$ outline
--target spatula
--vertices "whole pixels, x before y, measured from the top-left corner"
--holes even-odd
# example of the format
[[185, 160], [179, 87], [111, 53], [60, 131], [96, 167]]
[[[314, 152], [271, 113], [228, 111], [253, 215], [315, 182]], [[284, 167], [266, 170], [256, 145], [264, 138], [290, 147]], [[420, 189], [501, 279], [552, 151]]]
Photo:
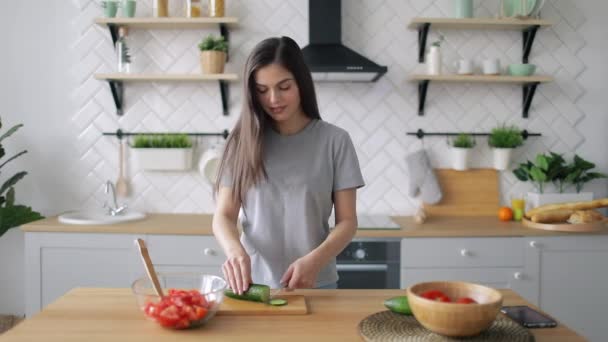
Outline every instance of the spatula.
[[123, 139], [119, 139], [119, 174], [118, 178], [116, 182], [116, 191], [118, 196], [124, 197], [128, 196], [129, 190], [127, 181], [124, 175], [123, 158], [124, 160], [124, 144]]
[[149, 255], [148, 250], [143, 239], [138, 238], [136, 241], [138, 247], [148, 276], [152, 284], [155, 291], [160, 298], [164, 297], [161, 286], [154, 268]]

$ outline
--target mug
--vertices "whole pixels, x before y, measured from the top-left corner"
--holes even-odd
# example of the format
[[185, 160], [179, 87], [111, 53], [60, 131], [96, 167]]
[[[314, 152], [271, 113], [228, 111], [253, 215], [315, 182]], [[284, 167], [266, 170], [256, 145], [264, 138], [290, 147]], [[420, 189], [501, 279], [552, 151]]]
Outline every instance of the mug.
[[456, 61], [454, 65], [457, 74], [464, 75], [469, 75], [473, 74], [474, 67], [473, 62], [472, 60], [468, 59], [462, 59], [457, 61]]
[[118, 2], [114, 0], [105, 0], [101, 2], [101, 4], [104, 9], [104, 15], [107, 17], [115, 17], [117, 13], [118, 7]]
[[122, 13], [123, 17], [133, 17], [135, 16], [136, 6], [136, 1], [134, 0], [123, 0], [122, 5]]
[[455, 16], [457, 18], [472, 18], [473, 16], [473, 0], [454, 0], [454, 4]]
[[487, 59], [482, 62], [482, 70], [483, 74], [488, 75], [499, 75], [500, 73], [500, 63], [499, 59]]
[[219, 143], [213, 145], [204, 152], [201, 156], [199, 160], [199, 172], [210, 185], [214, 185], [217, 178], [217, 175], [223, 152], [224, 147], [223, 143]]

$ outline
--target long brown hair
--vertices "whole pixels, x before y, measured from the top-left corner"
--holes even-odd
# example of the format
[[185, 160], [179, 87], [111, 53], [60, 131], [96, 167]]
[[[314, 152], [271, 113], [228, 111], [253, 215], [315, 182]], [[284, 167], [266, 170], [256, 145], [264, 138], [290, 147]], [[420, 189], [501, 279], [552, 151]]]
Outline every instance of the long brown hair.
[[243, 201], [248, 190], [267, 177], [263, 162], [263, 139], [265, 130], [271, 125], [272, 119], [264, 110], [257, 97], [255, 77], [257, 70], [271, 64], [279, 64], [292, 73], [299, 88], [300, 104], [305, 115], [313, 119], [321, 119], [318, 108], [314, 86], [311, 74], [305, 62], [299, 46], [294, 40], [288, 37], [265, 39], [256, 45], [247, 60], [244, 72], [244, 98], [242, 111], [239, 119], [228, 137], [215, 185], [215, 193], [218, 192], [223, 177], [231, 182], [233, 198]]

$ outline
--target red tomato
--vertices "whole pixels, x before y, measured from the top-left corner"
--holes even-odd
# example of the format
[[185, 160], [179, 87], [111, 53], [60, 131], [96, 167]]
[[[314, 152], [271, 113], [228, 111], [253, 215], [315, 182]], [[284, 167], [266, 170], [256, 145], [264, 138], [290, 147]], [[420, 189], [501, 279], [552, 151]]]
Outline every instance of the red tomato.
[[444, 295], [441, 295], [435, 298], [436, 301], [445, 302], [451, 302], [450, 298], [448, 296]]
[[196, 320], [199, 320], [203, 318], [207, 315], [207, 311], [209, 311], [205, 308], [200, 306], [195, 306], [195, 310]]
[[156, 320], [161, 326], [179, 329], [183, 329], [189, 327], [193, 321], [197, 321], [203, 319], [207, 314], [209, 305], [203, 296], [197, 290], [184, 291], [186, 290], [169, 289], [166, 296], [162, 300], [157, 303], [150, 302], [146, 303], [143, 310], [146, 315]]
[[456, 302], [456, 303], [465, 304], [477, 303], [476, 301], [468, 297], [462, 297], [464, 298], [459, 298]]
[[438, 290], [430, 290], [423, 292], [421, 295], [422, 297], [427, 299], [432, 300], [444, 302], [449, 302], [451, 301], [449, 297], [445, 294], [442, 292]]

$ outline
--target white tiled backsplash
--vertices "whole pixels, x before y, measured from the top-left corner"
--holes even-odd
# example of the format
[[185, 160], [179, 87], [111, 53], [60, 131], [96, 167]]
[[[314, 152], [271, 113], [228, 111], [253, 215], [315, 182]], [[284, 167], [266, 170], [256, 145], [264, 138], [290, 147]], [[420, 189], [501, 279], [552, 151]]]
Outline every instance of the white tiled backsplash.
[[[417, 32], [408, 30], [407, 23], [415, 16], [443, 17], [452, 15], [452, 0], [343, 0], [343, 40], [346, 45], [388, 68], [388, 73], [376, 83], [347, 84], [316, 84], [322, 118], [347, 130], [355, 143], [367, 186], [358, 192], [358, 212], [386, 214], [412, 214], [418, 201], [406, 196], [408, 175], [403, 156], [423, 146], [418, 139], [406, 136], [407, 131], [487, 131], [503, 121], [543, 134], [543, 138], [531, 138], [514, 155], [516, 163], [549, 150], [570, 154], [577, 151], [586, 137], [576, 128], [586, 116], [577, 103], [585, 91], [577, 80], [587, 66], [577, 56], [587, 45], [579, 31], [587, 20], [573, 1], [548, 1], [542, 11], [543, 18], [551, 20], [555, 26], [539, 31], [529, 61], [538, 65], [538, 73], [552, 75], [557, 82], [539, 86], [528, 120], [521, 118], [522, 90], [520, 86], [472, 84], [430, 84], [425, 117], [417, 116], [417, 85], [406, 80], [408, 75], [417, 68]], [[81, 181], [76, 188], [78, 201], [88, 206], [99, 206], [101, 202], [101, 183], [107, 179], [115, 180], [118, 170], [116, 138], [102, 136], [102, 132], [112, 132], [120, 128], [127, 131], [219, 131], [232, 127], [240, 112], [241, 88], [237, 81], [231, 85], [230, 116], [222, 116], [218, 83], [130, 83], [126, 85], [124, 115], [118, 118], [107, 83], [93, 79], [93, 73], [115, 71], [115, 57], [108, 29], [92, 23], [103, 12], [95, 1], [74, 1], [80, 12], [72, 23], [80, 36], [73, 46], [81, 61], [71, 70], [81, 83], [71, 94], [79, 109], [70, 118], [79, 133], [76, 138], [80, 160], [72, 171]], [[240, 18], [239, 27], [230, 31], [230, 60], [226, 71], [241, 74], [246, 56], [257, 42], [269, 36], [289, 35], [303, 47], [308, 43], [308, 2], [304, 0], [268, 0], [262, 1], [228, 0], [226, 14]], [[127, 170], [133, 194], [127, 201], [132, 207], [153, 212], [212, 212], [214, 207], [211, 189], [196, 170], [184, 173], [155, 173], [138, 170], [132, 158], [128, 158]], [[219, 33], [217, 29], [203, 30], [132, 30], [131, 35], [134, 70], [175, 73], [199, 73], [197, 43], [208, 33]], [[446, 30], [443, 51], [445, 65], [459, 58], [474, 58], [476, 62], [485, 57], [499, 57], [503, 66], [521, 61], [522, 39], [520, 32]], [[449, 167], [449, 156], [445, 138], [425, 138], [424, 144], [435, 167]], [[504, 199], [512, 191], [520, 192], [529, 189], [529, 185], [518, 182], [509, 171], [500, 176]], [[475, 167], [491, 167], [491, 155], [485, 139], [478, 139]], [[497, 13], [498, 1], [477, 1], [476, 16], [493, 16]], [[138, 16], [151, 15], [151, 1], [138, 1]], [[199, 139], [200, 154], [215, 138]], [[431, 30], [429, 42], [437, 38], [439, 31]]]

